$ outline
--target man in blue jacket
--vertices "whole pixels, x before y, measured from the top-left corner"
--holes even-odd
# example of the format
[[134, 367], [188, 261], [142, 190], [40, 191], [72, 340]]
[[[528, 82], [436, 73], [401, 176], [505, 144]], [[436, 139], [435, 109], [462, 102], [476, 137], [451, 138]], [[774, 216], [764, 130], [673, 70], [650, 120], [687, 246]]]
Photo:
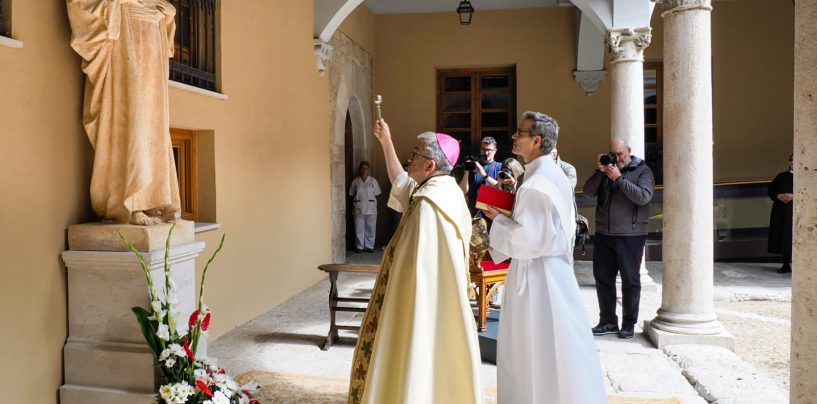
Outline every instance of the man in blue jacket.
[[[646, 239], [649, 214], [649, 204], [652, 198], [655, 186], [653, 173], [643, 160], [630, 154], [631, 148], [622, 138], [614, 138], [610, 145], [610, 155], [598, 155], [597, 169], [584, 185], [584, 195], [597, 198], [597, 207], [595, 213], [595, 230], [593, 256], [593, 269], [600, 311], [600, 320], [598, 325], [592, 329], [594, 336], [617, 333], [619, 338], [632, 339], [638, 316], [641, 286], [639, 271]], [[616, 276], [619, 272], [622, 280], [622, 304], [623, 318], [620, 329], [616, 312]]]

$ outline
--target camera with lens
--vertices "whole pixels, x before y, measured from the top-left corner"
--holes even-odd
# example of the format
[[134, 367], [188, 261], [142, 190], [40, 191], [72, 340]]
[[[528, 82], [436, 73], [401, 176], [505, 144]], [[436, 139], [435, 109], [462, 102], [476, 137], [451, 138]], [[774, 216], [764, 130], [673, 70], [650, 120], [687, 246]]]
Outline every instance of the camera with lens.
[[512, 175], [509, 171], [505, 170], [501, 170], [498, 174], [498, 178], [502, 180], [512, 179]]
[[599, 160], [600, 164], [605, 165], [613, 165], [617, 163], [617, 155], [613, 153], [609, 153], [601, 156], [600, 156]]
[[465, 155], [464, 159], [462, 164], [465, 170], [472, 171], [476, 170], [476, 162], [485, 165], [485, 157], [477, 155]]

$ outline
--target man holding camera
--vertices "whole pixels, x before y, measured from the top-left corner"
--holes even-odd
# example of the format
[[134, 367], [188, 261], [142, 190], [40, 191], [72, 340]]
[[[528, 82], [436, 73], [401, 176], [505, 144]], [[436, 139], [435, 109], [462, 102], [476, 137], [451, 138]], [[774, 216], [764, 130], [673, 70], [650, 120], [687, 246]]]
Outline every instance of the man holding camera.
[[[655, 186], [653, 173], [643, 160], [630, 154], [631, 148], [622, 138], [614, 138], [610, 145], [610, 153], [598, 155], [597, 169], [584, 185], [584, 195], [597, 198], [595, 217], [596, 230], [594, 238], [593, 269], [600, 311], [600, 320], [598, 325], [592, 329], [594, 336], [617, 333], [619, 338], [628, 339], [633, 337], [638, 316], [641, 286], [639, 271], [646, 239], [649, 214], [649, 203], [652, 198]], [[622, 303], [623, 319], [620, 329], [616, 312], [616, 276], [619, 272], [622, 280]]]
[[459, 186], [467, 196], [469, 210], [472, 216], [477, 213], [476, 204], [479, 187], [483, 184], [494, 186], [498, 183], [497, 176], [501, 169], [501, 163], [494, 161], [494, 157], [497, 150], [497, 141], [492, 137], [484, 137], [481, 142], [480, 155], [477, 159], [472, 157], [466, 159], [463, 164], [465, 172]]

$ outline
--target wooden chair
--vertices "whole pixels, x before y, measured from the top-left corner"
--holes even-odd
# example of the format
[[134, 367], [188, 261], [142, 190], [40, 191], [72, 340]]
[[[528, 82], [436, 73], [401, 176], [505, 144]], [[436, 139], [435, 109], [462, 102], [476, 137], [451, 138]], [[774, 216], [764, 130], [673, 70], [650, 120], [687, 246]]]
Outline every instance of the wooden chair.
[[490, 257], [488, 250], [489, 246], [488, 241], [488, 235], [484, 219], [480, 218], [474, 218], [472, 224], [472, 236], [470, 245], [469, 270], [470, 280], [477, 285], [476, 298], [479, 312], [478, 317], [478, 331], [482, 332], [486, 330], [488, 307], [489, 302], [501, 284], [504, 283], [510, 263], [506, 262], [495, 264]]

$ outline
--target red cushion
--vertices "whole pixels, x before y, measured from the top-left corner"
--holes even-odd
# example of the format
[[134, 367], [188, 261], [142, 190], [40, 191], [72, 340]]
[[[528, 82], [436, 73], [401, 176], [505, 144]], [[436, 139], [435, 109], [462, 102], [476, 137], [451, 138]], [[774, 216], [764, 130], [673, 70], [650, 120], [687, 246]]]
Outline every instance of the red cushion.
[[510, 260], [502, 262], [496, 264], [491, 260], [484, 260], [486, 261], [481, 261], [480, 265], [483, 270], [484, 271], [507, 270], [510, 264]]

